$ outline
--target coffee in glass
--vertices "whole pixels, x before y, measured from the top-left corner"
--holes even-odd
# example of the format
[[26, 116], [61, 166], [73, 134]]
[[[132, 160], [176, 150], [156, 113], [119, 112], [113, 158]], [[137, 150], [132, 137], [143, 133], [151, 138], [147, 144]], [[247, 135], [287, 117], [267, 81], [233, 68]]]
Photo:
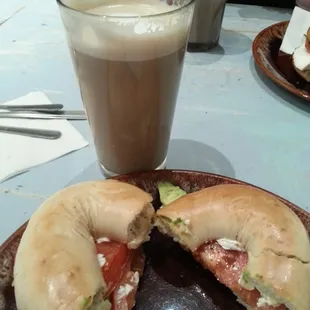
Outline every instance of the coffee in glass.
[[166, 1], [154, 0], [58, 0], [61, 15], [66, 31], [68, 42], [79, 83], [83, 102], [92, 132], [99, 161], [106, 175], [111, 175], [136, 171], [164, 168], [165, 164], [184, 58], [194, 7], [194, 0], [181, 0], [169, 5]]

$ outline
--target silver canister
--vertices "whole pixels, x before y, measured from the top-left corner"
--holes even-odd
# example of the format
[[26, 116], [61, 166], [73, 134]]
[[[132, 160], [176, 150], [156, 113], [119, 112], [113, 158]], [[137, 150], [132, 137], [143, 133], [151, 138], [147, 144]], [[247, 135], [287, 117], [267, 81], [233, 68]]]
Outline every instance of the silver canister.
[[226, 0], [196, 0], [196, 4], [189, 38], [188, 49], [189, 51], [193, 50], [208, 50], [218, 45], [222, 24], [223, 17], [226, 3]]

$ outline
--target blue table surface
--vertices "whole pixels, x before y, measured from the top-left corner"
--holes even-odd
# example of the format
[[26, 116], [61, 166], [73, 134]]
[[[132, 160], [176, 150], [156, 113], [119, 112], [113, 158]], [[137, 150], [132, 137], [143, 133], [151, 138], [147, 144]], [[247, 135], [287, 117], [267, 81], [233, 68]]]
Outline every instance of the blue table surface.
[[[169, 150], [167, 167], [197, 170], [212, 172], [240, 179], [267, 189], [295, 203], [306, 210], [310, 210], [309, 188], [310, 178], [310, 135], [309, 108], [307, 103], [281, 89], [266, 78], [255, 67], [251, 50], [253, 40], [260, 30], [281, 20], [289, 20], [292, 11], [253, 6], [237, 5], [227, 5], [221, 34], [220, 45], [209, 53], [187, 53], [180, 90]], [[82, 105], [77, 84], [66, 43], [63, 29], [55, 0], [12, 0], [0, 2], [0, 21], [18, 9], [22, 9], [9, 20], [0, 26], [0, 103], [33, 91], [44, 91], [53, 102], [64, 104], [67, 109], [81, 109]], [[0, 244], [26, 221], [45, 198], [69, 184], [91, 179], [102, 178], [98, 168], [92, 140], [87, 122], [74, 122], [73, 124], [90, 143], [90, 146], [38, 167], [0, 184]]]

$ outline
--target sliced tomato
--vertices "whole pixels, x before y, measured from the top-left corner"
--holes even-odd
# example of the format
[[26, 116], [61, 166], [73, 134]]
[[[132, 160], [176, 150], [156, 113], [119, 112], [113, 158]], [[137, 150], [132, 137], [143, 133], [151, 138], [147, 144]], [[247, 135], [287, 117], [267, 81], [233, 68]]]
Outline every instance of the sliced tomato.
[[108, 287], [108, 291], [106, 293], [105, 297], [110, 295], [117, 285], [122, 277], [126, 266], [131, 259], [131, 251], [128, 249], [126, 244], [115, 242], [108, 242], [96, 243], [97, 254], [102, 254], [105, 258], [106, 262], [102, 268], [102, 274], [105, 281]]
[[[130, 270], [130, 265], [127, 265], [123, 276], [121, 280], [115, 289], [112, 294], [112, 299], [111, 301], [112, 305], [112, 309], [110, 310], [129, 310], [133, 308], [135, 303], [135, 297], [138, 286], [138, 281], [134, 280], [137, 278], [137, 274], [135, 274], [135, 272]], [[139, 275], [138, 278], [139, 280]]]
[[248, 256], [247, 252], [244, 252], [232, 250], [225, 250], [215, 241], [203, 245], [194, 253], [194, 257], [207, 269], [208, 269], [217, 277], [218, 281], [230, 288], [236, 295], [254, 310], [287, 310], [286, 306], [282, 305], [274, 307], [272, 306], [264, 306], [258, 307], [257, 304], [258, 300], [261, 296], [260, 292], [256, 289], [252, 290], [248, 290], [240, 285], [239, 280], [244, 268], [248, 262]]
[[141, 247], [140, 249], [132, 251], [132, 256], [130, 260], [126, 264], [122, 278], [113, 292], [111, 297], [112, 309], [110, 310], [130, 310], [134, 307], [135, 303], [135, 298], [139, 283], [139, 279], [142, 275], [144, 267], [144, 257], [143, 252]]
[[135, 250], [129, 250], [125, 244], [110, 241], [108, 242], [96, 243], [97, 254], [102, 254], [105, 259], [105, 263], [101, 269], [103, 277], [108, 287], [108, 289], [104, 297], [110, 296], [110, 300], [112, 305], [112, 310], [130, 310], [134, 307], [135, 301], [135, 297], [138, 286], [138, 282], [139, 278], [142, 274], [144, 266], [144, 257], [142, 248]]
[[112, 295], [112, 310], [129, 310], [133, 308], [135, 303], [135, 297], [138, 286], [138, 282], [134, 281], [135, 276], [135, 272], [131, 271], [127, 271], [125, 276], [119, 284], [114, 291]]

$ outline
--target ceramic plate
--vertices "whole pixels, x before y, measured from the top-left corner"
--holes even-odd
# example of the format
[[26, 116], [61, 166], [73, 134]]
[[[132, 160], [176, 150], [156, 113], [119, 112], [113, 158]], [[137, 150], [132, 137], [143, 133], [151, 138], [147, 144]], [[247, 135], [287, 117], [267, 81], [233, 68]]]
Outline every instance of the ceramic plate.
[[[135, 310], [210, 310], [221, 309], [230, 310], [245, 309], [236, 302], [236, 297], [224, 286], [220, 284], [210, 272], [203, 269], [193, 258], [170, 239], [159, 234], [155, 229], [152, 233], [150, 242], [145, 244], [145, 251], [147, 258], [144, 275], [140, 283], [139, 290], [136, 297], [136, 305]], [[156, 185], [158, 181], [169, 181], [181, 187], [188, 192], [193, 192], [208, 187], [224, 183], [241, 184], [245, 183], [226, 177], [201, 172], [162, 170], [118, 176], [116, 179], [133, 184], [145, 190], [153, 195], [155, 209], [160, 206]], [[15, 254], [26, 225], [24, 223], [0, 248], [0, 309], [12, 310], [16, 309], [13, 290], [11, 286], [13, 263]], [[300, 217], [308, 231], [310, 232], [310, 214], [284, 199], [277, 197], [289, 207]]]
[[[263, 30], [258, 34], [253, 43], [252, 48], [253, 55], [256, 63], [263, 73], [269, 77], [274, 82], [283, 88], [296, 95], [306, 100], [310, 101], [310, 92], [309, 94], [310, 84], [308, 83], [298, 76], [292, 68], [288, 69], [289, 68], [284, 69], [279, 67], [277, 58], [280, 47], [289, 22], [285, 21], [273, 25]], [[290, 73], [286, 72], [290, 71]]]

